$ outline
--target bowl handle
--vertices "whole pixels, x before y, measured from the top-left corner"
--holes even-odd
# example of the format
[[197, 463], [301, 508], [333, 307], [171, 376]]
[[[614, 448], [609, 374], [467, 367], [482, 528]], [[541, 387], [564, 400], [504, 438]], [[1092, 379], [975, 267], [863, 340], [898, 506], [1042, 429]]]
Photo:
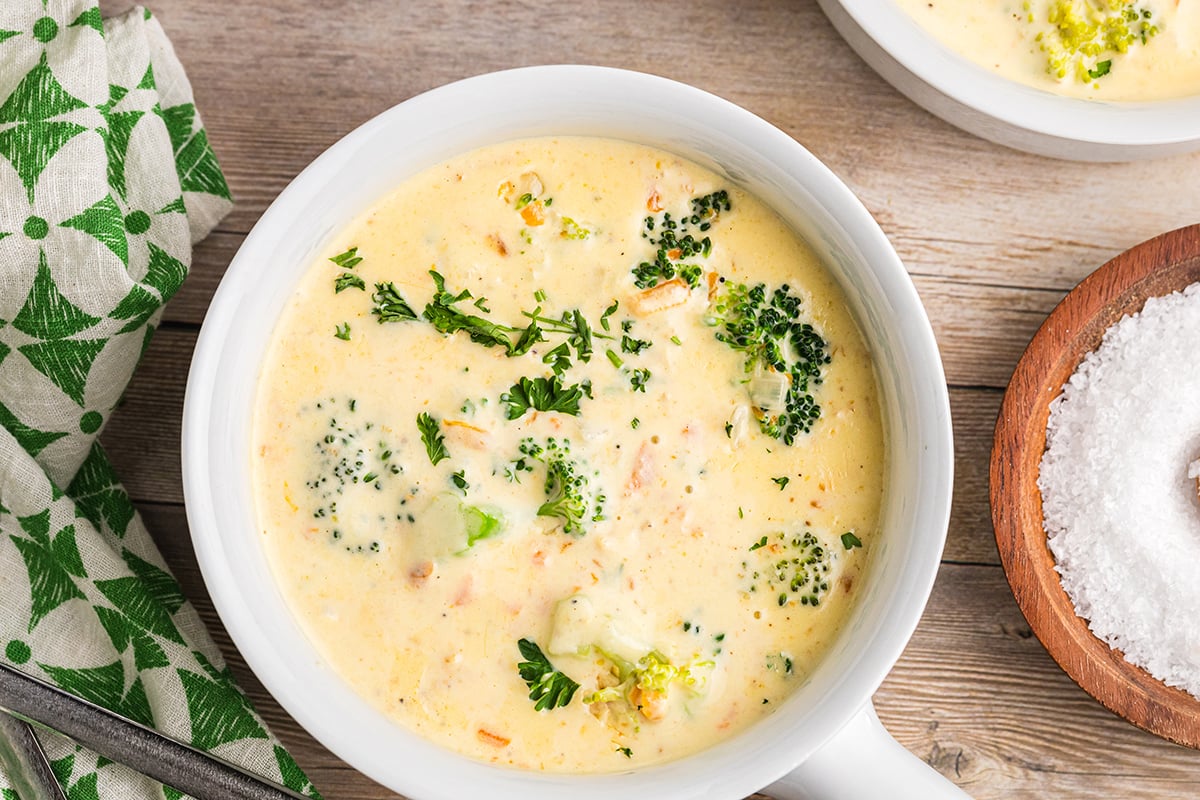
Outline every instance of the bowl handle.
[[791, 773], [764, 789], [764, 793], [779, 800], [924, 800], [970, 800], [969, 795], [899, 744], [885, 729], [879, 720], [872, 703], [868, 703], [831, 739]]

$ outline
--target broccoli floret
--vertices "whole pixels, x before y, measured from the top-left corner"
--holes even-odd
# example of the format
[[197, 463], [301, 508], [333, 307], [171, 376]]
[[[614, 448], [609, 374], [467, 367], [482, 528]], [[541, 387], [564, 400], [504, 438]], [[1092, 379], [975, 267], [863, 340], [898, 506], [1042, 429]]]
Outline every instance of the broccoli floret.
[[1128, 0], [1056, 0], [1049, 5], [1046, 20], [1036, 20], [1026, 5], [1028, 23], [1049, 23], [1049, 28], [1037, 34], [1035, 39], [1047, 58], [1047, 72], [1059, 80], [1072, 78], [1087, 84], [1109, 74], [1113, 65], [1113, 57], [1123, 54], [1138, 43], [1144, 45], [1159, 32], [1151, 11]]
[[744, 370], [753, 378], [748, 382], [755, 413], [763, 433], [791, 445], [799, 433], [808, 432], [821, 415], [821, 408], [810, 392], [812, 387], [822, 384], [824, 367], [831, 362], [827, 343], [812, 325], [801, 318], [801, 298], [793, 294], [786, 283], [769, 293], [763, 283], [750, 288], [743, 284], [724, 282], [715, 297], [705, 321], [717, 329], [714, 336], [732, 349], [745, 354]]
[[413, 562], [438, 562], [453, 556], [462, 556], [481, 541], [501, 535], [505, 531], [506, 524], [502, 513], [494, 507], [469, 505], [450, 493], [443, 493], [434, 497], [426, 508], [416, 517], [406, 540], [406, 549]]
[[694, 696], [702, 695], [707, 689], [709, 673], [715, 665], [713, 661], [697, 659], [682, 666], [673, 665], [660, 651], [652, 650], [633, 664], [603, 651], [597, 647], [596, 651], [610, 662], [612, 672], [619, 682], [615, 685], [601, 688], [584, 697], [584, 704], [621, 703], [630, 711], [635, 711], [648, 720], [655, 721], [664, 718], [669, 692], [673, 686], [678, 686]]
[[590, 523], [604, 519], [605, 496], [593, 487], [592, 481], [599, 473], [589, 471], [585, 463], [571, 455], [570, 440], [547, 439], [544, 446], [539, 445], [531, 438], [527, 438], [519, 445], [522, 457], [541, 462], [546, 467], [545, 502], [538, 508], [537, 515], [555, 517], [561, 520], [563, 532], [573, 536], [580, 536], [585, 534]]
[[742, 562], [744, 575], [748, 580], [747, 590], [752, 593], [762, 591], [775, 594], [777, 605], [783, 607], [795, 602], [805, 606], [818, 606], [829, 590], [835, 552], [824, 545], [809, 529], [799, 533], [790, 535], [780, 532], [773, 539], [764, 536], [750, 546], [751, 557]]
[[691, 212], [677, 219], [668, 212], [645, 218], [642, 236], [657, 247], [654, 261], [644, 261], [632, 269], [635, 286], [641, 289], [648, 289], [679, 276], [693, 289], [698, 288], [703, 270], [698, 265], [682, 263], [684, 259], [695, 257], [708, 258], [712, 249], [712, 242], [709, 236], [696, 236], [708, 231], [717, 220], [721, 211], [730, 211], [731, 205], [727, 190], [720, 190], [710, 194], [691, 199]]
[[611, 703], [618, 719], [633, 723], [635, 713], [648, 720], [661, 719], [666, 713], [669, 692], [675, 687], [692, 696], [702, 695], [707, 689], [709, 674], [715, 666], [715, 661], [697, 658], [683, 665], [674, 665], [668, 657], [651, 645], [631, 608], [622, 604], [619, 592], [605, 597], [602, 590], [599, 596], [573, 595], [559, 602], [556, 606], [548, 652], [557, 656], [585, 657], [602, 670], [598, 688], [585, 696], [584, 702], [590, 705]]

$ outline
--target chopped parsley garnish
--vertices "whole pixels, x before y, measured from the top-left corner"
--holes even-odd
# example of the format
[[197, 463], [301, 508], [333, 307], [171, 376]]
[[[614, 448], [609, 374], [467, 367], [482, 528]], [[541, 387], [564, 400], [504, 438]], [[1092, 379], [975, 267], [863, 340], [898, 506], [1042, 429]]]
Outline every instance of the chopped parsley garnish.
[[377, 318], [379, 323], [403, 321], [414, 321], [418, 319], [416, 312], [405, 302], [392, 282], [375, 283], [375, 291], [371, 297], [374, 304], [372, 312]]
[[548, 378], [537, 377], [532, 379], [523, 377], [499, 398], [506, 405], [506, 417], [510, 420], [516, 420], [531, 409], [546, 412], [553, 411], [578, 416], [580, 403], [586, 387], [580, 384], [563, 386], [560, 376], [556, 374]]
[[345, 341], [349, 341], [351, 337], [350, 334], [350, 326], [348, 322], [343, 322], [335, 327], [335, 337]]
[[792, 294], [786, 283], [768, 294], [764, 283], [749, 288], [745, 285], [726, 282], [715, 298], [706, 322], [717, 328], [714, 336], [734, 350], [745, 354], [744, 370], [753, 377], [750, 386], [755, 415], [763, 433], [791, 445], [799, 433], [809, 431], [821, 414], [821, 409], [811, 393], [811, 387], [822, 383], [823, 368], [831, 361], [827, 343], [811, 324], [803, 320], [800, 314], [801, 298]]
[[640, 354], [641, 351], [652, 346], [652, 342], [645, 340], [637, 339], [626, 334], [622, 336], [621, 345], [622, 352], [632, 354]]
[[630, 747], [624, 746], [618, 746], [615, 751], [624, 755], [628, 758], [632, 758], [632, 751]]
[[570, 354], [567, 343], [563, 342], [556, 347], [546, 353], [542, 358], [543, 363], [548, 364], [556, 375], [560, 375], [571, 366]]
[[637, 429], [640, 425], [640, 418], [634, 417], [631, 421], [631, 429]]
[[778, 485], [781, 492], [786, 486], [787, 486], [790, 480], [789, 476], [779, 476], [771, 479], [774, 483]]
[[[600, 334], [594, 334], [589, 324], [578, 309], [564, 312], [557, 318], [543, 316], [541, 307], [522, 312], [529, 320], [529, 324], [522, 328], [499, 323], [472, 313], [466, 313], [455, 307], [459, 302], [473, 298], [469, 290], [452, 293], [446, 289], [445, 278], [434, 270], [429, 270], [436, 287], [435, 296], [426, 306], [422, 314], [439, 332], [448, 335], [461, 331], [466, 332], [473, 341], [488, 347], [498, 346], [503, 348], [508, 356], [513, 357], [528, 353], [536, 344], [546, 341], [546, 332], [567, 336], [567, 342], [575, 351], [576, 357], [585, 362], [591, 358], [593, 335], [611, 338]], [[571, 366], [566, 351], [555, 348], [554, 369], [557, 374]], [[482, 300], [475, 300], [474, 306], [485, 313], [490, 313]], [[545, 297], [544, 293], [539, 290], [534, 297]]]
[[346, 272], [336, 278], [334, 282], [335, 294], [343, 291], [349, 288], [356, 288], [365, 291], [366, 285], [364, 280], [359, 276], [353, 273]]
[[469, 484], [466, 479], [464, 470], [459, 470], [451, 475], [451, 482], [457, 489], [465, 493], [469, 487]]
[[630, 382], [632, 390], [636, 392], [640, 392], [644, 393], [646, 384], [651, 376], [649, 369], [639, 368], [632, 371], [630, 377]]
[[608, 331], [610, 330], [609, 317], [617, 311], [619, 307], [619, 301], [614, 300], [611, 305], [606, 308], [600, 319], [600, 323], [603, 330]]
[[521, 312], [531, 320], [531, 325], [541, 324], [546, 330], [554, 333], [566, 335], [568, 343], [574, 349], [579, 360], [585, 362], [589, 361], [593, 351], [592, 340], [593, 335], [603, 338], [612, 338], [601, 334], [594, 334], [591, 327], [578, 309], [571, 311], [564, 311], [558, 319], [542, 316], [540, 307], [531, 312]]
[[[505, 343], [507, 354], [511, 357], [522, 355], [530, 351], [538, 343], [545, 341], [541, 331], [536, 322], [532, 322], [524, 329], [523, 329], [515, 344], [509, 345]], [[569, 360], [567, 364], [569, 367]]]
[[862, 548], [862, 541], [851, 531], [847, 531], [841, 535], [841, 540], [845, 550], [849, 550], [855, 548]]
[[352, 247], [346, 251], [328, 259], [333, 263], [347, 270], [355, 268], [363, 259], [357, 255], [358, 247]]
[[444, 437], [440, 430], [439, 422], [426, 412], [422, 412], [417, 417], [417, 426], [431, 463], [435, 465], [440, 461], [449, 457], [444, 442]]
[[435, 296], [426, 306], [421, 315], [440, 332], [447, 335], [460, 331], [467, 332], [472, 341], [488, 346], [502, 346], [510, 355], [514, 354], [515, 346], [508, 334], [516, 329], [501, 325], [473, 314], [466, 314], [453, 307], [458, 302], [471, 297], [470, 291], [464, 290], [455, 295], [445, 290], [445, 279], [433, 269], [429, 271], [436, 284]]
[[530, 689], [529, 698], [534, 701], [534, 708], [538, 711], [549, 710], [568, 705], [581, 685], [555, 668], [536, 643], [528, 639], [523, 638], [518, 641], [518, 648], [524, 660], [517, 664], [519, 675], [526, 683]]
[[1110, 72], [1112, 65], [1112, 59], [1107, 59], [1096, 63], [1095, 67], [1088, 70], [1088, 76], [1092, 79], [1097, 79], [1106, 75]]

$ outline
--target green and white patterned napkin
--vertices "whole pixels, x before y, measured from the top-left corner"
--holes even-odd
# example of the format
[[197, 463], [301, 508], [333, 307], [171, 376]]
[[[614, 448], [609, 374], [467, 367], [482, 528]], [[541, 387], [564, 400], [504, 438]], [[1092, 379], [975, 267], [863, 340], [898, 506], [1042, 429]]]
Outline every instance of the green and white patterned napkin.
[[[0, 658], [24, 671], [305, 793], [317, 794], [297, 765], [270, 734], [235, 684], [196, 613], [165, 566], [97, 440], [158, 324], [163, 306], [185, 280], [193, 245], [231, 208], [228, 189], [198, 116], [184, 73], [157, 21], [140, 8], [119, 19], [103, 20], [95, 0], [4, 0], [0, 10]], [[39, 734], [70, 800], [180, 797], [177, 793], [51, 734]], [[16, 795], [0, 773], [0, 799], [16, 800]]]

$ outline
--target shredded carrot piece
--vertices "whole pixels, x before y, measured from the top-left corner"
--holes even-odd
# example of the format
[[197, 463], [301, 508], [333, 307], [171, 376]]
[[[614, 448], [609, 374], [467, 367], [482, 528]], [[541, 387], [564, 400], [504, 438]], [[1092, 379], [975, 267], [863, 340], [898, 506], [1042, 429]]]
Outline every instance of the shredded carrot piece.
[[431, 576], [434, 570], [434, 565], [432, 561], [426, 561], [417, 565], [410, 570], [409, 577], [411, 582], [415, 585], [420, 586]]
[[499, 234], [495, 233], [488, 235], [487, 240], [500, 256], [508, 256], [507, 246]]
[[542, 204], [539, 200], [528, 204], [521, 209], [520, 213], [525, 222], [530, 226], [541, 226], [544, 222], [544, 216]]
[[631, 299], [631, 308], [636, 314], [643, 315], [654, 313], [686, 303], [690, 293], [688, 285], [681, 278], [674, 278], [642, 291]]
[[455, 608], [469, 603], [473, 598], [473, 577], [469, 572], [466, 577], [459, 586], [451, 604]]
[[649, 196], [646, 203], [647, 210], [651, 212], [658, 212], [662, 210], [661, 197], [657, 189], [654, 189]]
[[443, 420], [443, 424], [448, 427], [460, 427], [479, 433], [486, 433], [486, 430], [472, 425], [462, 421], [454, 420]]
[[640, 489], [650, 481], [653, 476], [654, 467], [653, 460], [648, 444], [643, 442], [636, 456], [633, 470], [626, 484], [627, 493], [633, 493]]
[[510, 744], [511, 739], [491, 732], [483, 728], [477, 729], [477, 736], [482, 742], [499, 748], [506, 747]]

